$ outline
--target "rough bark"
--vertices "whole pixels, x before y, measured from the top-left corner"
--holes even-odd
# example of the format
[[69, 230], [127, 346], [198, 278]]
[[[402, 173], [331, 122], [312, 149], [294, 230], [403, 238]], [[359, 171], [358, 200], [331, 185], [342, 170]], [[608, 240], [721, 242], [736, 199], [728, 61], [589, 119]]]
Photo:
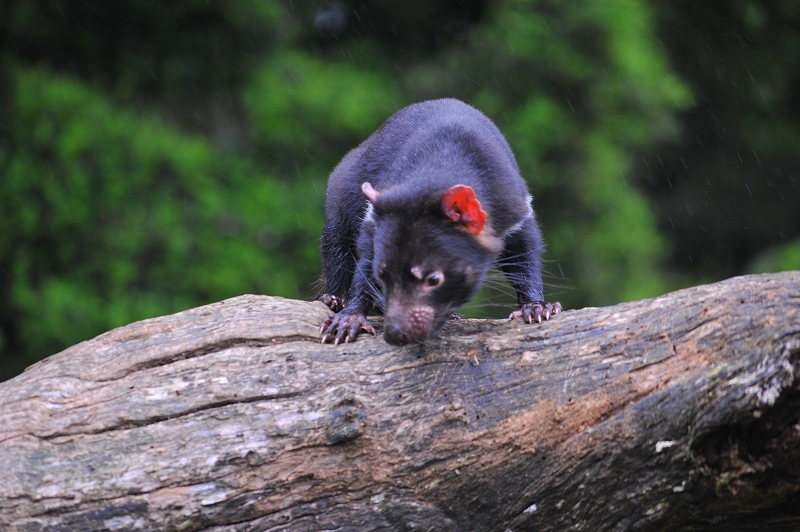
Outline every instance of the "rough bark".
[[473, 319], [450, 323], [440, 335], [424, 345], [395, 348], [372, 336], [340, 346], [319, 345], [318, 325], [330, 312], [321, 304], [261, 296], [245, 296], [119, 328], [46, 359], [0, 387], [0, 529], [29, 531], [166, 530], [372, 531], [378, 530], [483, 531], [557, 531], [800, 530], [800, 271], [744, 277], [615, 306], [568, 311], [541, 325]]

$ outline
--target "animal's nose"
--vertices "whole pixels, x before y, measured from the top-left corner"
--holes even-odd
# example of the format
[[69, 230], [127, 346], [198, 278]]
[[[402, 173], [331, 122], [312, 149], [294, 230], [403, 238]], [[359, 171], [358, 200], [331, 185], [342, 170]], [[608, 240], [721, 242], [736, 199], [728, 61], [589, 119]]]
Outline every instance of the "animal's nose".
[[384, 340], [391, 345], [406, 345], [412, 341], [408, 334], [404, 332], [401, 328], [387, 322], [384, 327]]
[[390, 302], [384, 319], [384, 338], [387, 343], [394, 345], [404, 345], [417, 342], [423, 342], [431, 333], [433, 329], [435, 312], [431, 306], [425, 305], [415, 305], [411, 306], [394, 304]]

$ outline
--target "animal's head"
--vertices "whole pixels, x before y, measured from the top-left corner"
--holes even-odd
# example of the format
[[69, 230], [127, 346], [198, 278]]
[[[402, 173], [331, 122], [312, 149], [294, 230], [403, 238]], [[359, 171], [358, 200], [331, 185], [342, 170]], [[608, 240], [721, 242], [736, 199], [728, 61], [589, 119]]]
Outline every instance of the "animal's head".
[[403, 190], [376, 191], [369, 183], [364, 183], [361, 188], [371, 205], [368, 215], [374, 223], [373, 236], [374, 250], [372, 275], [379, 284], [384, 297], [384, 338], [389, 344], [400, 345], [423, 341], [440, 328], [456, 310], [475, 295], [502, 246], [501, 240], [493, 235], [487, 217], [473, 189], [465, 185], [456, 185], [440, 194], [413, 194]]

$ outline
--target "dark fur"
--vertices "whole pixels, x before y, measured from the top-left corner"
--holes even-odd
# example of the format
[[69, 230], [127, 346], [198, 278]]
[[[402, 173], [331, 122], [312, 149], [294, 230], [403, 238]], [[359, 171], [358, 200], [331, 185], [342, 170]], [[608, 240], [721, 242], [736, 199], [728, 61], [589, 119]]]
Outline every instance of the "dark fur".
[[[320, 240], [324, 279], [318, 297], [339, 313], [322, 324], [323, 340], [350, 341], [362, 330], [373, 331], [364, 317], [373, 304], [385, 312], [385, 336], [388, 342], [399, 344], [422, 340], [442, 326], [456, 309], [475, 295], [491, 265], [497, 260], [517, 293], [519, 304], [540, 308], [511, 317], [548, 317], [561, 309], [543, 302], [540, 262], [542, 247], [540, 232], [529, 203], [530, 197], [508, 144], [496, 126], [484, 114], [456, 99], [443, 99], [411, 105], [394, 114], [372, 136], [346, 155], [329, 177], [325, 223]], [[443, 195], [452, 185], [471, 186], [488, 218], [482, 235], [474, 236], [444, 217], [441, 202]], [[410, 273], [415, 266], [426, 272], [442, 270], [446, 281], [434, 290], [420, 290], [420, 280]], [[367, 181], [380, 194], [370, 217], [365, 219], [369, 203], [360, 187]], [[407, 313], [423, 308], [433, 308], [435, 315], [412, 319]]]

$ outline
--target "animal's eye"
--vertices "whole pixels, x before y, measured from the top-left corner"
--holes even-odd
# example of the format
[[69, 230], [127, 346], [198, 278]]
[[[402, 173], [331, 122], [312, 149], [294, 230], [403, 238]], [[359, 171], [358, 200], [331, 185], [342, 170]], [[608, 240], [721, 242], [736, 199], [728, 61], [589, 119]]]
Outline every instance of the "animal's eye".
[[427, 276], [425, 281], [427, 285], [432, 287], [440, 285], [444, 279], [444, 275], [440, 272], [434, 272]]

